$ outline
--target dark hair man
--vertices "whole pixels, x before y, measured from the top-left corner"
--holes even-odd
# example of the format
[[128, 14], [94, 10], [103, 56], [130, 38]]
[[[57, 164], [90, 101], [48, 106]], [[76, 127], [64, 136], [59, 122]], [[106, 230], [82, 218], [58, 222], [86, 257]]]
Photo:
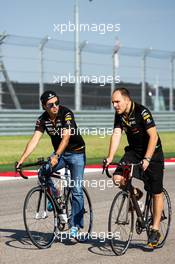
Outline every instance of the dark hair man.
[[[64, 106], [59, 105], [59, 99], [55, 92], [51, 91], [45, 91], [40, 98], [44, 111], [45, 109], [44, 113], [40, 116], [36, 122], [35, 131], [31, 139], [27, 145], [18, 163], [17, 167], [24, 162], [27, 158], [33, 151], [39, 142], [39, 141], [45, 130], [50, 137], [55, 152], [50, 156], [50, 162], [47, 166], [43, 167], [40, 171], [40, 175], [44, 174], [47, 167], [47, 173], [52, 170], [56, 171], [68, 165], [71, 175], [71, 181], [73, 181], [72, 196], [72, 210], [71, 229], [70, 233], [72, 237], [76, 237], [78, 232], [78, 228], [83, 228], [83, 212], [84, 204], [83, 195], [82, 184], [85, 162], [85, 143], [82, 137], [79, 133], [74, 117], [73, 112]], [[57, 193], [53, 183], [50, 177], [48, 177], [48, 181], [52, 191], [56, 196], [56, 192]], [[51, 165], [49, 169], [49, 164]]]

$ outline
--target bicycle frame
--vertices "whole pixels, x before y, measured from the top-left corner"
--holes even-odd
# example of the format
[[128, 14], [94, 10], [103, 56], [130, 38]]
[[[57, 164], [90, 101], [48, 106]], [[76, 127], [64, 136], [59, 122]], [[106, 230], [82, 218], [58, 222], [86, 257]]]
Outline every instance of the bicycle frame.
[[140, 223], [142, 228], [144, 229], [145, 228], [147, 229], [149, 225], [148, 220], [148, 209], [150, 205], [152, 196], [147, 192], [145, 202], [144, 209], [143, 213], [141, 210], [137, 199], [135, 194], [134, 193], [134, 188], [135, 187], [131, 186], [131, 191], [130, 189], [131, 196], [131, 200], [135, 209], [137, 217], [137, 219]]
[[[46, 176], [43, 176], [44, 180], [44, 182], [43, 183], [39, 182], [39, 184], [41, 187], [44, 194], [44, 205], [43, 203], [44, 212], [42, 218], [48, 217], [47, 216], [47, 192], [49, 193], [54, 202], [56, 209], [57, 213], [59, 210], [59, 205], [57, 200], [50, 190], [49, 185], [48, 185], [46, 180]], [[27, 179], [29, 178], [23, 174], [23, 168], [25, 168], [37, 166], [41, 166], [47, 163], [48, 162], [46, 159], [45, 161], [43, 157], [41, 158], [39, 158], [37, 162], [29, 163], [22, 165], [17, 169], [16, 168], [16, 172], [18, 172], [22, 178]], [[39, 212], [41, 204], [41, 199], [42, 193], [40, 193], [40, 197], [38, 199], [37, 210], [36, 214], [36, 218], [39, 218]], [[61, 179], [60, 173], [58, 173], [56, 172], [49, 176], [53, 177], [51, 178]], [[66, 194], [68, 193], [69, 189], [68, 185], [67, 187], [64, 187], [64, 199], [66, 202]], [[68, 167], [65, 167], [64, 180], [66, 179], [66, 176], [68, 176]], [[17, 165], [17, 162], [14, 164]]]
[[[127, 250], [131, 241], [135, 225], [136, 232], [139, 236], [143, 231], [146, 231], [148, 237], [152, 228], [153, 222], [153, 205], [152, 207], [153, 200], [153, 196], [150, 192], [146, 192], [146, 195], [143, 212], [140, 208], [138, 200], [139, 196], [134, 187], [132, 186], [133, 170], [134, 165], [142, 165], [140, 164], [127, 164], [114, 163], [110, 164], [112, 165], [122, 166], [122, 173], [120, 170], [113, 174], [125, 176], [125, 181], [124, 185], [120, 186], [122, 190], [117, 192], [112, 202], [109, 214], [108, 223], [108, 231], [113, 233], [114, 238], [110, 239], [110, 244], [113, 251], [117, 256], [123, 255]], [[162, 193], [165, 199], [164, 201], [165, 205], [162, 212], [160, 224], [160, 230], [161, 236], [159, 242], [155, 247], [160, 248], [164, 245], [169, 232], [170, 227], [172, 210], [171, 209], [171, 203], [170, 198], [167, 191], [163, 187]], [[108, 164], [107, 169], [104, 163], [103, 172], [106, 168], [106, 173], [108, 177], [112, 178], [112, 174], [108, 170], [109, 165]], [[120, 232], [124, 232], [124, 235], [119, 238], [115, 237], [117, 229]], [[134, 210], [136, 214], [136, 221], [134, 221]]]
[[[145, 202], [144, 209], [143, 213], [141, 210], [138, 201], [134, 192], [134, 188], [132, 185], [133, 172], [134, 166], [141, 166], [142, 164], [142, 162], [140, 162], [135, 164], [133, 163], [127, 163], [129, 164], [121, 163], [112, 163], [112, 165], [117, 165], [118, 167], [122, 167], [123, 172], [123, 176], [126, 180], [127, 182], [124, 188], [123, 189], [124, 192], [128, 193], [129, 198], [128, 200], [128, 204], [126, 208], [126, 218], [124, 222], [123, 223], [127, 224], [128, 222], [129, 202], [131, 198], [132, 204], [132, 205], [135, 209], [138, 221], [139, 221], [141, 226], [144, 230], [145, 227], [147, 229], [149, 225], [148, 220], [148, 209], [150, 205], [152, 197], [152, 195], [151, 194], [147, 192]], [[118, 216], [117, 217], [116, 222], [119, 223], [119, 218], [123, 207], [124, 201], [125, 200], [123, 200], [120, 207]], [[106, 173], [108, 177], [113, 177], [109, 174], [108, 170], [108, 167], [107, 166]], [[103, 166], [103, 170], [104, 172], [104, 168]]]

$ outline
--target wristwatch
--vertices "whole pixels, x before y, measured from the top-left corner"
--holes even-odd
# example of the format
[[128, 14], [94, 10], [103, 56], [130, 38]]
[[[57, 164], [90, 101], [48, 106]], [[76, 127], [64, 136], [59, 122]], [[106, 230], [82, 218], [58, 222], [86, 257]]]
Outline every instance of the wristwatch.
[[61, 156], [55, 152], [54, 155], [58, 157], [56, 158], [59, 158]]
[[143, 159], [148, 161], [150, 164], [151, 158], [149, 157], [144, 157]]

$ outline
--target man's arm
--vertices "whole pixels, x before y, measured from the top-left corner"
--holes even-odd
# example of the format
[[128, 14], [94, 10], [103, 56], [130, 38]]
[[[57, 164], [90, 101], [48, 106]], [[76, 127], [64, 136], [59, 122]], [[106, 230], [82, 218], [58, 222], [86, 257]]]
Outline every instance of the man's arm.
[[108, 164], [111, 163], [118, 148], [120, 143], [122, 132], [121, 128], [114, 128], [113, 134], [112, 135], [110, 141], [109, 151], [107, 159]]
[[62, 135], [62, 139], [56, 152], [55, 151], [55, 155], [51, 157], [51, 162], [52, 166], [55, 166], [58, 162], [58, 157], [63, 153], [67, 146], [68, 145], [71, 133], [71, 130], [69, 129], [65, 129], [65, 127], [62, 131], [63, 137]]
[[145, 171], [146, 170], [149, 164], [149, 158], [150, 159], [151, 159], [153, 155], [157, 144], [158, 136], [156, 127], [154, 127], [156, 126], [152, 127], [148, 129], [147, 130], [148, 136], [149, 134], [149, 139], [147, 149], [144, 157], [148, 159], [148, 160], [144, 159], [143, 167]]
[[39, 131], [35, 131], [32, 137], [26, 146], [26, 147], [18, 163], [17, 167], [24, 162], [27, 158], [34, 150], [39, 142], [41, 137], [43, 134], [43, 133]]

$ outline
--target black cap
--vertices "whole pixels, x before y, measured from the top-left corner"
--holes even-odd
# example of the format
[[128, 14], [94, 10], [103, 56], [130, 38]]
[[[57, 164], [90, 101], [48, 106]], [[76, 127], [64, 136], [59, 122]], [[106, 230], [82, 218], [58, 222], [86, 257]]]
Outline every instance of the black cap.
[[57, 97], [58, 98], [55, 92], [51, 91], [52, 90], [48, 90], [46, 91], [41, 95], [40, 99], [42, 104], [44, 105], [48, 102], [47, 101], [54, 97]]

